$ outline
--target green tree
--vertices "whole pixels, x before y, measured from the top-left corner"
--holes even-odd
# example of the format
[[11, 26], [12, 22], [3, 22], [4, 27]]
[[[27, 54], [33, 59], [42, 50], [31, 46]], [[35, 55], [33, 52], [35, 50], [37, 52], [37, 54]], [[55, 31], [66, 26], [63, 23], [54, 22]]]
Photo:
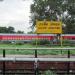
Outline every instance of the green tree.
[[19, 31], [15, 32], [21, 34], [25, 32], [18, 30]]
[[34, 28], [36, 20], [36, 19], [39, 20], [45, 20], [43, 19], [56, 21], [58, 20], [62, 20], [64, 28], [64, 33], [75, 33], [75, 0], [33, 0], [33, 4], [31, 6], [31, 18], [32, 28]]
[[0, 33], [15, 33], [14, 28], [12, 27], [0, 27]]
[[0, 33], [7, 33], [7, 28], [5, 27], [0, 27]]
[[24, 33], [24, 31], [17, 30], [19, 31], [16, 32], [14, 28], [15, 27], [10, 26], [8, 27], [0, 27], [0, 33]]
[[7, 29], [7, 33], [15, 33], [14, 27], [9, 26]]

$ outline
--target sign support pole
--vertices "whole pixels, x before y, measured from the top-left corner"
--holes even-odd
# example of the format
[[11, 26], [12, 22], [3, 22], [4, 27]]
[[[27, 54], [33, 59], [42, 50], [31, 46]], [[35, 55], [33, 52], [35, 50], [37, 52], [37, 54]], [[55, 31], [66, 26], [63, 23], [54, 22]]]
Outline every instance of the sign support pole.
[[62, 33], [61, 36], [61, 48], [63, 46], [62, 43]]
[[[62, 34], [59, 36], [61, 37], [60, 42], [61, 40], [61, 48], [63, 46], [62, 43]], [[61, 53], [62, 55], [62, 51], [61, 49]]]
[[[36, 49], [37, 47], [38, 39], [37, 38], [38, 34], [37, 34], [35, 42], [36, 42]], [[35, 51], [35, 58], [37, 58], [37, 48]], [[37, 20], [36, 21], [37, 23]]]

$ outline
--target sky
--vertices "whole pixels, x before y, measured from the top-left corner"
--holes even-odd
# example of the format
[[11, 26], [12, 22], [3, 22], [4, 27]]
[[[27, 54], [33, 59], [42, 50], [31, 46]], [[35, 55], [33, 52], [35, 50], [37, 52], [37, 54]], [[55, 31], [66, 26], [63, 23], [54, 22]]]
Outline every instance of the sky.
[[26, 33], [30, 31], [31, 29], [30, 30], [30, 25], [29, 20], [30, 22], [30, 17], [28, 16], [32, 15], [30, 13], [30, 5], [32, 4], [32, 0], [3, 0], [5, 1], [1, 1], [0, 4], [0, 26], [4, 27], [3, 26], [9, 27], [7, 26], [11, 26], [15, 28], [15, 32], [16, 31], [20, 30], [25, 32]]

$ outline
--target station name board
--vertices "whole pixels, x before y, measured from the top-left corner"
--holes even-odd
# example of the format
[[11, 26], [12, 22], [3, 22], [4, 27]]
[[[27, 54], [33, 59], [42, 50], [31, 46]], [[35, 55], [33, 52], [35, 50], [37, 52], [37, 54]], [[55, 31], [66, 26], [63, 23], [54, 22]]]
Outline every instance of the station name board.
[[36, 33], [48, 33], [57, 34], [62, 33], [62, 23], [59, 21], [37, 21], [36, 24]]

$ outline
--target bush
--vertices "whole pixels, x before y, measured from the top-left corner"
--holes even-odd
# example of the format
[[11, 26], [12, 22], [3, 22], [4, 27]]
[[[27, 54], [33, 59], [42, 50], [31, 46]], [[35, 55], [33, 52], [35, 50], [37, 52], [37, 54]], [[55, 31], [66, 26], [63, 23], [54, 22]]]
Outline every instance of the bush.
[[0, 43], [6, 44], [10, 44], [12, 42], [8, 41], [3, 41]]
[[23, 45], [25, 43], [21, 42], [15, 42], [16, 45]]
[[70, 46], [75, 45], [75, 41], [73, 40], [63, 40], [63, 45], [69, 45]]
[[44, 71], [46, 72], [42, 75], [58, 75], [53, 71], [47, 70], [49, 71]]
[[63, 44], [69, 44], [70, 43], [69, 40], [62, 40]]
[[33, 40], [31, 43], [34, 45], [36, 45], [36, 43], [39, 45], [43, 45], [50, 44], [50, 41], [46, 39], [42, 40], [44, 39], [40, 40]]

